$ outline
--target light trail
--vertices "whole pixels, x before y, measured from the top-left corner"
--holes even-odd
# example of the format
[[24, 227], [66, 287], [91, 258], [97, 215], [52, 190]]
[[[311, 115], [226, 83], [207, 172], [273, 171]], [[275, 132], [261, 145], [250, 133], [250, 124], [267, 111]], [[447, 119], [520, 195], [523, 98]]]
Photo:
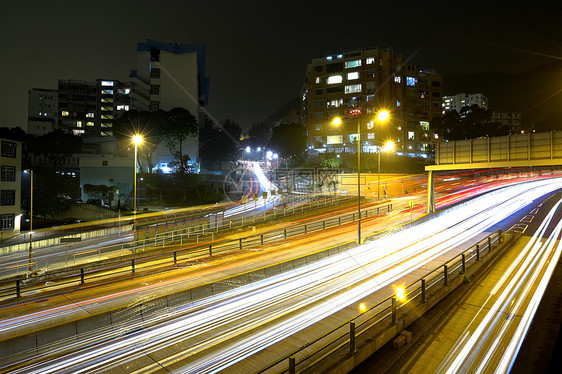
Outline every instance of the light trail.
[[558, 221], [555, 227], [545, 240], [542, 240], [546, 232], [562, 202], [560, 199], [549, 212], [527, 244], [498, 282], [463, 335], [470, 335], [470, 339], [461, 341], [455, 346], [457, 350], [462, 347], [458, 353], [456, 352], [447, 357], [446, 361], [451, 363], [444, 373], [469, 372], [480, 373], [484, 372], [507, 373], [511, 369], [543, 295], [561, 255], [560, 234], [562, 230], [562, 221]]
[[[546, 180], [514, 186], [488, 194], [450, 210], [436, 218], [396, 234], [390, 235], [304, 267], [206, 298], [176, 310], [171, 314], [156, 317], [147, 322], [129, 322], [125, 331], [119, 334], [100, 331], [98, 337], [92, 334], [77, 345], [69, 344], [63, 348], [64, 355], [58, 358], [55, 350], [49, 351], [53, 356], [37, 357], [37, 361], [13, 372], [44, 373], [63, 371], [75, 373], [108, 370], [122, 364], [131, 365], [136, 359], [176, 347], [177, 352], [142, 370], [147, 371], [169, 365], [170, 369], [196, 373], [214, 372], [230, 366], [344, 308], [360, 301], [370, 294], [478, 235], [498, 222], [524, 207], [537, 198], [562, 187], [561, 180]], [[178, 367], [182, 362], [188, 362], [187, 366]]]

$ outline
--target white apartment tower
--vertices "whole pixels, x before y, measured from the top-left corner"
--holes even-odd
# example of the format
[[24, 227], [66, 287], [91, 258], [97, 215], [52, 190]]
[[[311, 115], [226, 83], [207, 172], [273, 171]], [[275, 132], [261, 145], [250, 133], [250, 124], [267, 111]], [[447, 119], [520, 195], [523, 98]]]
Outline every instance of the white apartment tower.
[[469, 107], [475, 104], [484, 109], [488, 111], [488, 101], [487, 97], [480, 93], [472, 94], [461, 93], [456, 95], [450, 96], [443, 96], [443, 102], [442, 106], [444, 112], [456, 110], [459, 114], [464, 106]]
[[[206, 105], [208, 99], [209, 79], [205, 77], [205, 44], [178, 45], [149, 40], [137, 44], [137, 69], [131, 71], [130, 78], [133, 84], [133, 91], [131, 96], [133, 108], [140, 111], [155, 111], [160, 109], [168, 111], [176, 107], [186, 108], [194, 117], [199, 118], [200, 107]], [[194, 163], [198, 158], [198, 137], [187, 138], [182, 147]], [[167, 150], [161, 149], [159, 159], [166, 158], [165, 154], [170, 154]]]

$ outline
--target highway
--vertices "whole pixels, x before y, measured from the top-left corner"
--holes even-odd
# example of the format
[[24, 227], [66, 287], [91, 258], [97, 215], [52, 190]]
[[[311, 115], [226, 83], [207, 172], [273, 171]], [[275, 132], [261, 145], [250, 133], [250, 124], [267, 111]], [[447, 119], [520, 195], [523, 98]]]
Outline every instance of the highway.
[[130, 372], [148, 372], [163, 367], [184, 372], [214, 372], [238, 364], [255, 353], [280, 341], [348, 305], [357, 303], [367, 295], [390, 284], [405, 274], [419, 268], [430, 261], [467, 242], [530, 203], [535, 199], [561, 187], [560, 180], [545, 180], [510, 187], [463, 204], [436, 218], [396, 234], [387, 236], [307, 266], [209, 297], [145, 321], [129, 321], [122, 330], [98, 331], [80, 339], [79, 343], [65, 342], [60, 351], [52, 348], [47, 354], [35, 356], [37, 360], [19, 368], [13, 367], [14, 372], [68, 372], [113, 371], [120, 367]]
[[559, 260], [562, 249], [560, 242], [560, 234], [562, 230], [562, 220], [555, 213], [560, 207], [562, 199], [555, 203], [528, 242], [494, 286], [486, 300], [444, 362], [444, 373], [465, 372], [481, 373], [485, 372], [508, 373], [512, 367], [550, 279]]

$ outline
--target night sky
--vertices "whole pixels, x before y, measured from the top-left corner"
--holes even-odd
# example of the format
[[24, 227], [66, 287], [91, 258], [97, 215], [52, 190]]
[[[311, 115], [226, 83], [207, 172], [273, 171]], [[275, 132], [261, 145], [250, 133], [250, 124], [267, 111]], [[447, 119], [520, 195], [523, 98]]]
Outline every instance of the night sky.
[[228, 116], [247, 128], [253, 123], [266, 118], [300, 93], [308, 63], [313, 58], [332, 53], [375, 46], [390, 47], [423, 68], [434, 68], [443, 75], [455, 73], [478, 73], [490, 71], [517, 73], [562, 58], [562, 1], [556, 1], [355, 1], [118, 1], [0, 0], [0, 70], [2, 74], [0, 96], [0, 126], [27, 126], [27, 93], [29, 88], [56, 88], [58, 79], [94, 80], [104, 78], [128, 81], [128, 72], [136, 66], [136, 43], [148, 39], [180, 43], [204, 42], [206, 46], [206, 75], [212, 79], [208, 112], [219, 120]]

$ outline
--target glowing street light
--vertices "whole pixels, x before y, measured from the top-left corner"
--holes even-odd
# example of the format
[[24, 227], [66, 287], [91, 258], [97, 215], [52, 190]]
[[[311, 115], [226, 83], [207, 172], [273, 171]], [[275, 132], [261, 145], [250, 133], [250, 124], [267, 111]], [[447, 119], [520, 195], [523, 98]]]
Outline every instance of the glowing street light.
[[[361, 209], [360, 205], [361, 197], [361, 187], [360, 170], [361, 162], [360, 164], [361, 146], [361, 123], [360, 119], [362, 112], [361, 108], [356, 108], [349, 111], [349, 115], [357, 118], [356, 122], [357, 124], [357, 187], [358, 203], [357, 201], [358, 209], [358, 245], [362, 244], [361, 243]], [[385, 110], [381, 110], [377, 115], [377, 119], [382, 122], [388, 120], [389, 116], [389, 112]], [[342, 119], [339, 117], [335, 117], [332, 121], [333, 126], [338, 126], [342, 124]], [[379, 152], [379, 182], [380, 180], [380, 150]]]
[[137, 148], [139, 144], [143, 142], [142, 136], [137, 134], [138, 135], [134, 135], [132, 139], [135, 146], [134, 163], [134, 214], [136, 214], [137, 208]]
[[388, 111], [384, 110], [383, 110], [378, 113], [377, 118], [380, 121], [384, 121], [388, 120], [388, 119], [390, 115]]

